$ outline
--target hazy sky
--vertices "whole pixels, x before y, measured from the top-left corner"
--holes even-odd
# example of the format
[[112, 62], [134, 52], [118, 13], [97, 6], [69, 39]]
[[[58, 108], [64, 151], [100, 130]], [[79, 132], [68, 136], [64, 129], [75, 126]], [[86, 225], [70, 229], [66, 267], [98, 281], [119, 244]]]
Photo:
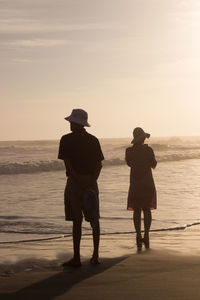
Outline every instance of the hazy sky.
[[64, 121], [65, 116], [70, 114], [73, 108], [83, 108], [89, 113], [89, 121], [92, 126], [88, 131], [99, 137], [130, 137], [134, 127], [141, 126], [153, 136], [200, 135], [200, 1], [196, 0], [59, 0], [0, 0], [0, 89], [1, 93], [0, 126], [0, 140], [35, 139], [59, 139], [61, 135], [69, 130], [68, 122]]

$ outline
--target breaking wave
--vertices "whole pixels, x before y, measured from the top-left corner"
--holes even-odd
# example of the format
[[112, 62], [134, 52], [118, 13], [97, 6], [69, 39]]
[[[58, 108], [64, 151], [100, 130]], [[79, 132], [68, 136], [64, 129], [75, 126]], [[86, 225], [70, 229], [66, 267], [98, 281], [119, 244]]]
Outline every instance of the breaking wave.
[[[9, 175], [31, 173], [46, 172], [64, 170], [64, 165], [62, 161], [57, 160], [54, 160], [50, 161], [42, 161], [34, 162], [12, 163], [4, 163], [0, 164], [0, 175]], [[159, 162], [163, 162], [178, 161], [192, 159], [200, 159], [200, 152], [192, 153], [186, 152], [188, 153], [166, 153], [162, 155], [156, 155], [157, 161]], [[116, 158], [112, 158], [114, 159], [110, 159], [103, 161], [103, 166], [109, 167], [110, 166], [116, 166], [125, 165], [125, 161], [124, 159]]]
[[64, 168], [63, 162], [62, 162], [55, 160], [53, 161], [43, 161], [35, 162], [13, 163], [1, 164], [0, 167], [0, 175], [15, 174], [31, 173], [42, 172], [54, 171], [63, 170]]

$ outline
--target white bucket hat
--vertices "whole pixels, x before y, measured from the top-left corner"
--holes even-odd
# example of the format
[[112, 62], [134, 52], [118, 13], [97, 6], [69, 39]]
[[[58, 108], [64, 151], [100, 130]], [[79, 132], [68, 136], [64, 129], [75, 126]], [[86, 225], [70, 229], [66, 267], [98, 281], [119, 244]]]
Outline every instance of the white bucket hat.
[[86, 121], [88, 120], [88, 116], [87, 112], [81, 109], [73, 109], [71, 115], [67, 117], [65, 117], [65, 121], [66, 120], [73, 123], [80, 124], [80, 125], [90, 127], [90, 124]]

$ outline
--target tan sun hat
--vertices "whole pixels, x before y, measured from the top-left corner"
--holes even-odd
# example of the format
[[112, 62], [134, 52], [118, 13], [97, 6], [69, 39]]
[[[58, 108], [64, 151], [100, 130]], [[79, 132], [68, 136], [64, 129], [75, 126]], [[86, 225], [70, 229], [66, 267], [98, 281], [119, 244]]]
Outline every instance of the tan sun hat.
[[65, 117], [65, 121], [66, 120], [72, 123], [81, 124], [79, 125], [90, 127], [90, 124], [86, 121], [88, 120], [88, 116], [87, 112], [82, 109], [73, 109], [71, 115], [67, 117]]
[[133, 131], [133, 137], [134, 137], [131, 143], [135, 144], [136, 143], [142, 142], [145, 138], [149, 138], [150, 136], [150, 134], [145, 132], [142, 128], [138, 127], [136, 127]]

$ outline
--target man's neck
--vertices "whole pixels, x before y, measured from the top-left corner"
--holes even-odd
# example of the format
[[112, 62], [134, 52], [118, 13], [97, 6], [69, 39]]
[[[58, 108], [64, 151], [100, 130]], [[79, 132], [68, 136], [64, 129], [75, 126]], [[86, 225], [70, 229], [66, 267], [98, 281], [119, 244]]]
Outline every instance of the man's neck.
[[77, 128], [72, 130], [73, 133], [77, 134], [81, 134], [86, 132], [85, 128], [83, 127], [81, 128]]

